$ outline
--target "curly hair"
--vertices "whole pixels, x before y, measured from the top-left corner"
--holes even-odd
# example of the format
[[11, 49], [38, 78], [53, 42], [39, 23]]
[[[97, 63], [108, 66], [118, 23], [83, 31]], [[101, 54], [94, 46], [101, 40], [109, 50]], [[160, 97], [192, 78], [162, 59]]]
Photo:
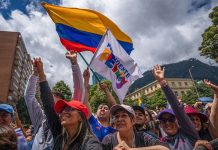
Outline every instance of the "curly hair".
[[12, 128], [8, 126], [0, 126], [0, 144], [1, 150], [17, 150], [17, 136], [13, 128]]

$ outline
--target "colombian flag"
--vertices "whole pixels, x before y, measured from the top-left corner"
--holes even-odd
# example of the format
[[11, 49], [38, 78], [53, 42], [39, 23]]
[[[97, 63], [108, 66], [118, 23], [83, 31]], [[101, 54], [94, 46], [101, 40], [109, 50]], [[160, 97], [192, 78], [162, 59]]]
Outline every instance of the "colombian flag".
[[49, 4], [43, 2], [42, 5], [46, 10], [55, 24], [56, 24], [56, 30], [60, 38], [61, 43], [65, 46], [67, 50], [72, 51], [72, 50], [78, 52], [85, 51], [87, 50], [92, 52], [95, 53], [97, 47], [102, 37], [106, 31], [107, 28], [111, 29], [110, 30], [121, 45], [128, 54], [130, 54], [133, 49], [133, 44], [131, 38], [119, 29], [117, 25], [113, 23], [110, 19], [103, 15], [95, 11], [86, 9], [71, 8], [61, 7]]

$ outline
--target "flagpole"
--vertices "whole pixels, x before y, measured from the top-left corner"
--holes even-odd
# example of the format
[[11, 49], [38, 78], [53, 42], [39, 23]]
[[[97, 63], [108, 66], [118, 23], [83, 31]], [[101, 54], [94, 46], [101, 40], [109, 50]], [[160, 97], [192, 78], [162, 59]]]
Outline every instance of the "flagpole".
[[91, 64], [94, 58], [95, 57], [100, 46], [104, 40], [105, 37], [109, 29], [108, 27], [107, 29], [100, 41], [96, 49], [97, 50], [93, 56], [88, 66], [88, 68], [90, 68], [90, 64]]
[[[90, 69], [95, 77], [100, 84], [101, 81], [96, 74], [92, 69], [91, 67]], [[84, 61], [88, 67], [89, 69], [89, 64], [88, 63], [82, 54], [79, 52], [79, 54]]]

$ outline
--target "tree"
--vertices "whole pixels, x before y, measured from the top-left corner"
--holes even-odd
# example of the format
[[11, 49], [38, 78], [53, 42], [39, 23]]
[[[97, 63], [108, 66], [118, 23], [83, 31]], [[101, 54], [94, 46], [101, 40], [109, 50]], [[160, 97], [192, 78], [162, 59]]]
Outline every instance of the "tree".
[[218, 7], [217, 5], [209, 15], [209, 17], [212, 21], [213, 24], [205, 30], [206, 31], [202, 34], [203, 40], [199, 49], [200, 51], [200, 55], [202, 56], [206, 56], [208, 58], [215, 60], [217, 63], [218, 61]]
[[[89, 93], [89, 97], [90, 101], [89, 101], [91, 108], [93, 112], [96, 112], [98, 107], [101, 103], [105, 103], [108, 104], [106, 96], [104, 92], [100, 87], [99, 84], [94, 84], [96, 85], [92, 85], [90, 88]], [[107, 86], [111, 92], [113, 96], [117, 102], [118, 104], [119, 102], [118, 98], [117, 96], [113, 90], [112, 89], [112, 85], [110, 81], [108, 80], [104, 80], [101, 82], [105, 82], [107, 85]]]
[[[203, 83], [199, 83], [195, 82], [196, 87], [199, 95], [199, 97], [213, 97], [213, 91], [210, 89], [212, 88], [210, 88]], [[195, 103], [198, 97], [196, 91], [194, 87], [192, 87], [186, 94], [182, 95], [182, 102], [186, 103], [191, 105]]]
[[31, 124], [31, 122], [28, 111], [24, 98], [22, 97], [23, 98], [19, 99], [17, 104], [16, 107], [19, 117], [23, 124]]
[[156, 91], [154, 95], [146, 99], [148, 100], [145, 100], [145, 106], [150, 109], [155, 109], [158, 105], [159, 109], [161, 107], [165, 107], [167, 102], [167, 100], [164, 95], [162, 91], [160, 90], [162, 89], [160, 89]]
[[62, 81], [58, 81], [52, 89], [52, 91], [59, 92], [62, 94], [67, 101], [70, 101], [72, 96], [71, 90], [69, 86], [70, 85], [67, 85], [64, 81], [60, 80]]

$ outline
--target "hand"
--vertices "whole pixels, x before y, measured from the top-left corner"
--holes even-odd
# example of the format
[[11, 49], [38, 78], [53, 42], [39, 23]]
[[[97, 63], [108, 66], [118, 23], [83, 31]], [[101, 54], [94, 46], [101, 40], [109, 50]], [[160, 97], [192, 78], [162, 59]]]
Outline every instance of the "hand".
[[90, 75], [89, 69], [87, 67], [86, 71], [85, 69], [83, 73], [84, 83], [86, 83], [88, 84], [89, 83]]
[[158, 82], [160, 82], [164, 80], [164, 76], [165, 68], [161, 68], [161, 66], [159, 65], [155, 65], [152, 70], [153, 75]]
[[198, 146], [202, 145], [203, 146], [207, 148], [207, 150], [212, 150], [212, 146], [211, 145], [208, 141], [204, 140], [199, 140], [195, 143], [194, 150], [198, 149]]
[[215, 85], [208, 80], [206, 79], [204, 79], [204, 84], [205, 84], [210, 87], [216, 92], [218, 92], [218, 86]]
[[108, 87], [106, 83], [105, 82], [101, 82], [103, 83], [100, 83], [100, 86], [103, 91], [107, 91], [108, 89]]
[[44, 73], [43, 63], [40, 57], [37, 58], [36, 56], [35, 61], [36, 61], [36, 65], [39, 75], [41, 74], [45, 74]]
[[32, 74], [37, 76], [38, 75], [37, 64], [36, 65], [37, 61], [36, 63], [36, 58], [33, 58], [32, 62], [31, 60], [32, 64], [33, 70]]
[[77, 53], [72, 51], [68, 52], [65, 54], [66, 58], [70, 60], [72, 64], [76, 64], [77, 62]]

